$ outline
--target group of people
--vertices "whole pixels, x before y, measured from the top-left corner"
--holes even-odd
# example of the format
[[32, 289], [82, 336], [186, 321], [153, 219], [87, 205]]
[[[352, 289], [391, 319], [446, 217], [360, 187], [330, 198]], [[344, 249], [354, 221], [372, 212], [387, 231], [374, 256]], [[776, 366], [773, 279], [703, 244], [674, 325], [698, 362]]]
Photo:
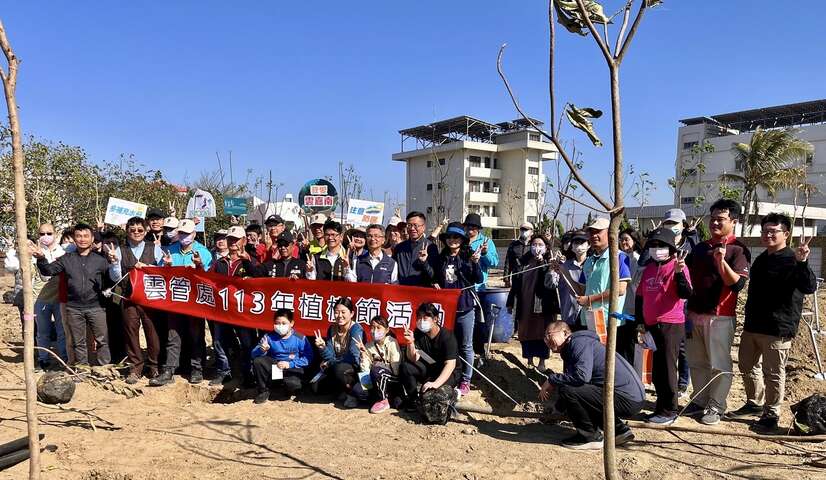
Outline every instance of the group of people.
[[[194, 384], [204, 382], [205, 326], [210, 328], [216, 369], [210, 385], [225, 385], [238, 375], [244, 386], [257, 388], [256, 403], [266, 402], [275, 385], [291, 396], [306, 387], [335, 393], [347, 408], [369, 403], [371, 413], [413, 407], [419, 392], [447, 387], [464, 396], [470, 391], [475, 354], [474, 333], [482, 320], [477, 291], [486, 287], [488, 272], [500, 263], [492, 240], [483, 234], [480, 216], [470, 213], [463, 222], [443, 222], [428, 234], [425, 214], [411, 211], [403, 221], [350, 229], [320, 213], [309, 218], [307, 234], [292, 235], [282, 218], [273, 214], [262, 225], [236, 226], [215, 233], [211, 250], [196, 239], [196, 221], [166, 217], [159, 209], [149, 209], [146, 218], [131, 218], [124, 227], [126, 240], [80, 223], [58, 243], [53, 225], [43, 224], [29, 246], [37, 268], [35, 279], [37, 344], [48, 349], [55, 340], [57, 355], [75, 365], [89, 364], [88, 346], [94, 344], [96, 364], [115, 362], [112, 328], [119, 328], [129, 370], [126, 382], [137, 383], [145, 376], [152, 387], [169, 384], [178, 369]], [[736, 201], [719, 200], [710, 207], [709, 240], [701, 241], [681, 210], [674, 208], [644, 240], [631, 228], [620, 234], [618, 311], [610, 311], [609, 220], [601, 218], [558, 239], [535, 233], [532, 224], [521, 225], [520, 236], [509, 246], [504, 264], [506, 285], [511, 288], [506, 307], [513, 313], [526, 364], [548, 375], [540, 391], [540, 399], [558, 398], [556, 406], [570, 417], [578, 433], [564, 444], [577, 449], [598, 448], [602, 440], [602, 388], [606, 358], [600, 326], [614, 317], [618, 324], [615, 398], [617, 443], [634, 437], [620, 419], [640, 413], [645, 393], [633, 360], [641, 345], [654, 349], [653, 378], [657, 400], [647, 422], [668, 425], [677, 419], [681, 395], [691, 382], [694, 390], [685, 414], [699, 414], [701, 423], [714, 425], [724, 417], [759, 415], [758, 427], [776, 428], [783, 396], [786, 358], [800, 319], [803, 296], [816, 291], [816, 279], [807, 261], [810, 252], [806, 242], [791, 250], [791, 220], [783, 214], [769, 214], [761, 222], [764, 251], [752, 264], [750, 251], [734, 234], [742, 209]], [[133, 269], [148, 266], [186, 266], [234, 277], [269, 277], [405, 285], [460, 290], [453, 331], [441, 327], [435, 305], [421, 304], [414, 324], [397, 340], [384, 317], [377, 316], [364, 326], [357, 323], [352, 299], [342, 297], [334, 305], [334, 324], [308, 338], [295, 330], [292, 310], [276, 310], [270, 333], [214, 321], [148, 309], [129, 301], [128, 282], [119, 281]], [[731, 356], [737, 299], [748, 278], [746, 317], [738, 364], [746, 386], [747, 402], [740, 409], [726, 413], [733, 372]], [[125, 289], [116, 310], [103, 291], [116, 284]], [[551, 372], [546, 363], [551, 351], [562, 355], [564, 372]], [[20, 268], [13, 250], [5, 258], [8, 271]], [[41, 367], [48, 368], [48, 353], [39, 352]], [[142, 326], [146, 342], [145, 356], [138, 336]]]

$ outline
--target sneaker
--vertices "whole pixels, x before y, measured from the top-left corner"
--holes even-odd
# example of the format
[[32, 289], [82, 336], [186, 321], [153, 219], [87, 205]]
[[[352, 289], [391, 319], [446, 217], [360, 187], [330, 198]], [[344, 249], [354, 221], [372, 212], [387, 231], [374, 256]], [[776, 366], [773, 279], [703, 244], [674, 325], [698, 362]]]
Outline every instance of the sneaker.
[[389, 411], [390, 407], [390, 402], [386, 399], [384, 399], [375, 403], [370, 409], [369, 412], [373, 414], [377, 414]]
[[202, 383], [204, 379], [202, 371], [198, 370], [193, 370], [190, 375], [189, 383], [193, 385]]
[[646, 419], [646, 423], [649, 423], [657, 425], [661, 425], [665, 426], [673, 424], [676, 421], [677, 415], [672, 415], [656, 414], [651, 416]]
[[736, 410], [727, 413], [725, 417], [735, 419], [758, 415], [763, 413], [763, 407], [754, 403], [749, 401], [744, 404], [743, 406]]
[[626, 427], [626, 430], [621, 432], [617, 432], [615, 436], [615, 446], [619, 446], [634, 440], [635, 436], [633, 432], [632, 432], [630, 428]]
[[469, 382], [461, 382], [457, 390], [461, 396], [465, 396], [469, 394], [470, 392], [470, 386]]
[[267, 402], [269, 398], [270, 393], [267, 389], [267, 391], [259, 392], [253, 400], [254, 404], [262, 404]]
[[562, 447], [573, 450], [601, 450], [603, 446], [603, 441], [602, 434], [592, 438], [587, 438], [578, 432], [562, 442]]
[[721, 415], [716, 409], [712, 408], [707, 408], [704, 412], [703, 416], [699, 420], [701, 424], [708, 425], [715, 425], [719, 423], [721, 419]]
[[228, 382], [232, 379], [231, 374], [225, 374], [219, 373], [209, 382], [209, 386], [220, 386]]
[[401, 410], [404, 403], [404, 399], [401, 397], [394, 397], [390, 403], [391, 407], [397, 410]]
[[769, 432], [777, 430], [778, 426], [778, 418], [772, 415], [763, 415], [754, 425], [754, 429], [761, 431]]
[[345, 400], [343, 404], [343, 408], [349, 409], [358, 407], [359, 403], [357, 398], [356, 397], [352, 395], [348, 395]]
[[154, 378], [149, 381], [149, 386], [162, 386], [173, 382], [173, 377], [172, 370], [164, 370], [161, 374]]
[[678, 398], [682, 400], [683, 399], [688, 399], [689, 395], [687, 389], [688, 389], [688, 385], [682, 385], [678, 386]]
[[702, 414], [705, 412], [705, 409], [699, 405], [691, 401], [681, 414], [681, 415], [690, 417]]
[[140, 377], [136, 374], [134, 373], [130, 373], [127, 377], [125, 381], [128, 384], [133, 385], [138, 383]]

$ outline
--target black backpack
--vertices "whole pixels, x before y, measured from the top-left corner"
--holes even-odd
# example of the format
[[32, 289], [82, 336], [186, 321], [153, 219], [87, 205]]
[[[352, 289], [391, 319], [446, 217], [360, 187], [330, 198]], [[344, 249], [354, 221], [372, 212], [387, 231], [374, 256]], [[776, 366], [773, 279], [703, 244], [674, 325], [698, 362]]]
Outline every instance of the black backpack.
[[450, 417], [457, 400], [454, 388], [446, 384], [436, 389], [431, 389], [427, 390], [420, 395], [417, 402], [417, 409], [421, 417], [423, 423], [445, 425]]
[[817, 435], [826, 433], [826, 395], [818, 394], [814, 394], [791, 406], [791, 409], [794, 415], [793, 424], [795, 432], [800, 435]]

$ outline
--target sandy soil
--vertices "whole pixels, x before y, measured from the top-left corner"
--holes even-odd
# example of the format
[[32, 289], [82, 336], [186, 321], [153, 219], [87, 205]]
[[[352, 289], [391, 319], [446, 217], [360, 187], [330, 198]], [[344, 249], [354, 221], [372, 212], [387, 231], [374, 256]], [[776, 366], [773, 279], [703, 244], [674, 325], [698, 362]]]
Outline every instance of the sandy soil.
[[[364, 410], [341, 410], [326, 397], [304, 396], [297, 401], [273, 401], [259, 407], [242, 393], [221, 393], [220, 388], [191, 387], [179, 378], [177, 384], [159, 389], [143, 388], [144, 395], [133, 399], [81, 383], [70, 406], [91, 410], [117, 427], [111, 428], [96, 420], [94, 430], [84, 415], [40, 409], [41, 430], [50, 449], [42, 454], [43, 479], [121, 480], [214, 478], [233, 479], [261, 478], [288, 479], [322, 478], [361, 479], [589, 479], [602, 476], [601, 453], [573, 453], [558, 446], [559, 441], [570, 434], [569, 426], [544, 424], [536, 420], [509, 419], [473, 414], [443, 426], [422, 426], [412, 418], [395, 412], [375, 417]], [[790, 446], [775, 442], [697, 433], [671, 433], [636, 428], [636, 440], [618, 451], [618, 466], [624, 479], [760, 478], [796, 480], [826, 478], [826, 471], [807, 465], [812, 457], [805, 451], [825, 450], [823, 445], [801, 444]], [[25, 435], [21, 358], [17, 352], [0, 347], [0, 443]], [[493, 357], [482, 370], [520, 402], [536, 402], [540, 376], [522, 365], [517, 342], [495, 346]], [[826, 382], [816, 382], [810, 378], [815, 369], [807, 330], [803, 326], [789, 365], [788, 400], [793, 401], [817, 391], [826, 391]], [[0, 304], [0, 339], [20, 345], [19, 322], [14, 307]], [[477, 377], [471, 402], [506, 407], [510, 402]], [[25, 479], [28, 467], [26, 462], [0, 473], [0, 479]], [[742, 382], [736, 378], [729, 404], [735, 408], [743, 402]], [[745, 432], [749, 426], [740, 422], [723, 422], [719, 428]], [[0, 277], [0, 292], [10, 287], [11, 277]], [[700, 426], [694, 420], [682, 417], [677, 424]], [[788, 409], [780, 422], [789, 425]], [[821, 341], [821, 351], [826, 352], [826, 342]], [[551, 365], [560, 368], [558, 358]]]

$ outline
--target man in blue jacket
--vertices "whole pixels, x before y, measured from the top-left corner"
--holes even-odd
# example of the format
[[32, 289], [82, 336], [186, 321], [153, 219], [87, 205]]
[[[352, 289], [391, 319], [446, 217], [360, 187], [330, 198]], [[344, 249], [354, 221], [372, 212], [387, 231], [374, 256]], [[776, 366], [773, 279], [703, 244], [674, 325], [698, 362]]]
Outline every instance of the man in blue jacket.
[[[557, 410], [563, 412], [575, 426], [577, 433], [563, 442], [562, 447], [578, 450], [597, 450], [602, 448], [603, 436], [602, 431], [604, 406], [602, 393], [605, 376], [605, 349], [596, 333], [588, 330], [572, 332], [570, 326], [562, 321], [555, 321], [546, 328], [545, 341], [553, 353], [559, 353], [563, 360], [563, 373], [550, 372], [539, 393], [540, 400], [547, 401], [555, 389], [558, 393]], [[614, 407], [615, 411], [615, 441], [618, 446], [631, 440], [634, 436], [627, 424], [619, 420], [640, 413], [644, 400], [644, 388], [633, 367], [620, 355], [616, 354]]]

